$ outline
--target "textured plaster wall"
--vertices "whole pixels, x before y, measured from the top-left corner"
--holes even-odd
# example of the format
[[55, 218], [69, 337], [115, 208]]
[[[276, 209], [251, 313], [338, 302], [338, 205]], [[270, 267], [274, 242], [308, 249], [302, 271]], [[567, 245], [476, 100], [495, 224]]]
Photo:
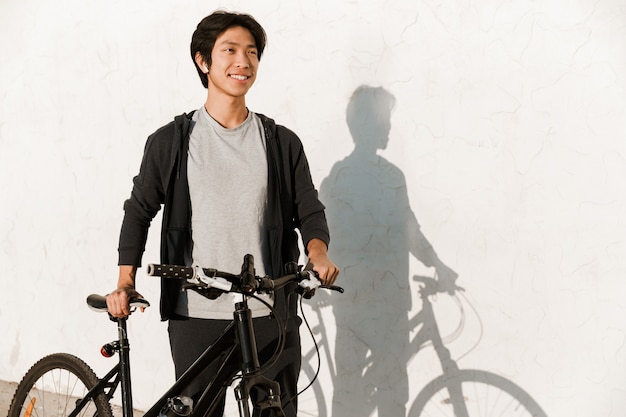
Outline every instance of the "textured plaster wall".
[[[128, 196], [147, 135], [179, 113], [200, 107], [205, 95], [187, 53], [190, 36], [199, 19], [218, 7], [250, 12], [264, 25], [270, 38], [257, 83], [248, 97], [248, 106], [294, 129], [301, 137], [334, 228], [332, 254], [343, 269], [344, 296], [328, 295], [309, 302], [305, 309], [322, 343], [322, 369], [317, 393], [307, 392], [301, 400], [302, 415], [383, 416], [404, 415], [427, 382], [443, 372], [432, 347], [413, 344], [422, 305], [414, 275], [434, 275], [432, 246], [441, 263], [437, 271], [466, 289], [455, 298], [443, 293], [431, 299], [446, 344], [459, 367], [490, 371], [524, 388], [549, 416], [623, 416], [626, 411], [626, 279], [626, 8], [620, 0], [478, 1], [170, 1], [166, 2], [2, 0], [0, 7], [0, 259], [2, 270], [0, 298], [0, 379], [16, 381], [39, 356], [56, 351], [70, 351], [84, 358], [101, 374], [110, 364], [98, 355], [99, 345], [115, 337], [115, 330], [105, 317], [91, 312], [83, 305], [86, 294], [109, 292], [116, 283], [116, 250], [123, 200]], [[165, 326], [158, 318], [158, 282], [140, 275], [138, 287], [156, 306], [130, 320], [136, 406], [146, 407], [173, 379]], [[158, 218], [144, 260], [158, 262]], [[346, 113], [350, 101], [363, 106], [353, 116]], [[352, 97], [361, 86], [379, 87]], [[307, 356], [312, 343], [303, 335]]]

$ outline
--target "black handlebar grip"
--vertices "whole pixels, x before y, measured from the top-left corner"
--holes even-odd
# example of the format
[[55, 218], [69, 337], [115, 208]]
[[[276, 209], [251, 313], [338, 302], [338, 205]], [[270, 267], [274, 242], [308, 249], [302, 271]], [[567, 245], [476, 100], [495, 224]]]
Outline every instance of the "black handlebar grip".
[[148, 264], [147, 269], [147, 274], [150, 276], [159, 276], [163, 278], [188, 279], [193, 278], [195, 273], [194, 268], [190, 267], [171, 265]]

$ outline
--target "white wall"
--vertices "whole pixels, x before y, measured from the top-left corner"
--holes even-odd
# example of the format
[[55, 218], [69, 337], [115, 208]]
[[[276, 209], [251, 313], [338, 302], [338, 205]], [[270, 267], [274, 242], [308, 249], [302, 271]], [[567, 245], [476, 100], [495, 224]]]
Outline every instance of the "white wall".
[[[467, 321], [462, 336], [448, 344], [460, 367], [489, 370], [522, 386], [550, 416], [623, 416], [626, 411], [626, 302], [626, 244], [626, 9], [620, 0], [435, 2], [431, 1], [242, 1], [200, 2], [3, 0], [0, 4], [0, 185], [3, 195], [0, 213], [2, 288], [0, 295], [0, 379], [16, 381], [39, 356], [56, 351], [75, 352], [102, 373], [110, 364], [98, 354], [99, 345], [115, 337], [114, 325], [85, 307], [83, 298], [91, 292], [107, 293], [116, 283], [117, 241], [123, 201], [128, 195], [147, 135], [179, 113], [199, 107], [205, 96], [188, 55], [189, 38], [198, 21], [218, 6], [251, 12], [267, 29], [269, 42], [256, 86], [249, 96], [249, 108], [269, 115], [298, 132], [306, 146], [316, 184], [321, 185], [335, 164], [351, 153], [354, 145], [346, 124], [346, 105], [359, 85], [381, 86], [396, 99], [388, 145], [377, 162], [388, 170], [353, 175], [354, 185], [330, 176], [326, 182], [353, 199], [351, 211], [334, 211], [335, 218], [352, 223], [353, 229], [337, 226], [344, 271], [342, 283], [352, 298], [325, 298], [333, 307], [321, 309], [335, 367], [335, 312], [348, 301], [368, 318], [374, 361], [356, 389], [378, 388], [380, 410], [367, 406], [365, 412], [383, 416], [407, 382], [409, 405], [426, 382], [441, 372], [431, 348], [414, 351], [408, 345], [387, 347], [404, 360], [395, 363], [376, 349], [387, 336], [396, 295], [364, 290], [392, 282], [399, 298], [412, 303], [410, 317], [419, 311], [418, 286], [409, 276], [431, 272], [396, 242], [377, 235], [377, 248], [365, 247], [366, 233], [400, 227], [388, 202], [405, 194], [422, 231], [445, 263], [456, 272], [474, 311], [465, 303]], [[138, 287], [156, 306], [130, 320], [136, 405], [145, 407], [172, 379], [165, 325], [158, 320], [158, 283], [141, 275]], [[459, 313], [448, 295], [440, 295], [434, 304], [444, 333], [454, 329]], [[340, 380], [322, 367], [324, 397], [330, 414], [333, 388]], [[158, 232], [153, 232], [145, 262], [158, 262]], [[316, 414], [312, 393], [302, 400], [303, 416]], [[389, 280], [396, 262], [409, 263], [408, 269]], [[358, 191], [369, 186], [384, 198], [373, 198]], [[341, 334], [365, 328], [342, 322]], [[376, 259], [371, 275], [355, 273]]]

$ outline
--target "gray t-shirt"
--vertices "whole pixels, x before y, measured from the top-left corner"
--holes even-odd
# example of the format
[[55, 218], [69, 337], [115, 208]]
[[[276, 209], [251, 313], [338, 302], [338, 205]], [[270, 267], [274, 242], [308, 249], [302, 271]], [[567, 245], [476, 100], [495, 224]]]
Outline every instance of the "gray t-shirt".
[[[225, 128], [212, 118], [203, 107], [193, 115], [188, 154], [188, 178], [192, 212], [191, 220], [193, 247], [192, 255], [194, 265], [236, 273], [240, 272], [245, 253], [254, 255], [256, 274], [261, 276], [271, 273], [266, 232], [267, 181], [268, 177], [265, 135], [259, 117], [251, 112], [241, 125], [232, 129]], [[233, 303], [240, 299], [239, 295], [224, 294], [214, 300], [207, 299], [191, 290], [180, 293], [176, 313], [190, 317], [218, 319], [233, 319]], [[256, 300], [250, 300], [249, 305], [255, 317], [269, 315], [269, 309]], [[271, 302], [271, 298], [266, 296], [266, 301]]]

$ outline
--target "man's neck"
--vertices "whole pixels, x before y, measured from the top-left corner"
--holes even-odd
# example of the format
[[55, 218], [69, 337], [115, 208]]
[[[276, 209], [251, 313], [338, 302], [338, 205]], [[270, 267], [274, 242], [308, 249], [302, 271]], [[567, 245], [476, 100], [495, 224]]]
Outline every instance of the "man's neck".
[[205, 107], [210, 116], [225, 128], [234, 128], [242, 124], [246, 119], [248, 115], [248, 110], [245, 103], [245, 97], [242, 97], [230, 99], [214, 99], [209, 95], [205, 103]]

